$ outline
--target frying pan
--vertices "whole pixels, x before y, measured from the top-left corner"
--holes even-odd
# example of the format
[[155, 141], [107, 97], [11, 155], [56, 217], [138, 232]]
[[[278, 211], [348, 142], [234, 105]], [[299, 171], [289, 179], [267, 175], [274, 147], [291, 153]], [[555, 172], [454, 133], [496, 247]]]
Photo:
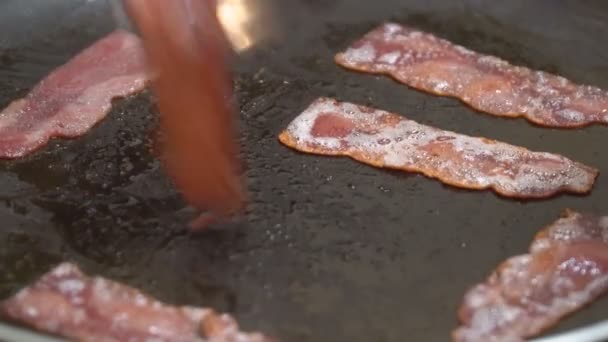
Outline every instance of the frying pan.
[[[501, 119], [473, 111], [456, 100], [432, 96], [406, 88], [389, 79], [349, 72], [335, 65], [332, 56], [385, 19], [419, 27], [481, 52], [493, 54], [519, 64], [560, 74], [579, 82], [608, 88], [608, 4], [604, 1], [513, 0], [506, 2], [483, 0], [381, 0], [250, 0], [246, 2], [254, 15], [250, 29], [266, 38], [240, 54], [235, 62], [235, 85], [240, 107], [241, 143], [251, 201], [244, 221], [216, 225], [210, 232], [193, 234], [186, 229], [190, 211], [163, 173], [151, 151], [158, 117], [148, 93], [117, 102], [108, 118], [81, 139], [56, 141], [25, 159], [0, 162], [0, 297], [6, 298], [64, 259], [76, 262], [87, 271], [128, 283], [170, 303], [208, 306], [235, 314], [245, 329], [263, 331], [287, 341], [445, 341], [456, 324], [456, 311], [467, 288], [482, 280], [505, 258], [526, 252], [535, 232], [555, 220], [564, 208], [606, 214], [608, 199], [608, 127], [597, 126], [575, 130], [542, 129], [523, 120]], [[421, 176], [377, 169], [346, 159], [299, 154], [279, 144], [277, 134], [316, 97], [327, 96], [401, 113], [417, 121], [461, 133], [492, 138], [538, 150], [558, 153], [600, 169], [602, 173], [589, 196], [562, 196], [540, 201], [514, 201], [486, 192], [459, 190]], [[107, 1], [61, 0], [1, 0], [0, 5], [0, 106], [23, 95], [43, 76], [116, 26]], [[608, 300], [603, 299], [563, 321], [551, 334], [606, 319]]]

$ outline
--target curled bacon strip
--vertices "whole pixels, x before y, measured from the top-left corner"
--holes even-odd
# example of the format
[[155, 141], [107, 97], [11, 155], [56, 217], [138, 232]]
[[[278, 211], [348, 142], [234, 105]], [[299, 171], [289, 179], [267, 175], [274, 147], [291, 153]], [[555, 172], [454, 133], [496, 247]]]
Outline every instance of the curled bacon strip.
[[452, 333], [454, 342], [483, 341], [519, 341], [538, 334], [549, 327], [557, 323], [559, 319], [589, 303], [608, 290], [608, 216], [601, 217], [567, 211], [564, 216], [540, 232], [533, 241], [528, 254], [512, 257], [498, 267], [485, 283], [476, 286], [467, 293], [459, 312], [459, 317], [462, 325]]
[[435, 36], [393, 23], [386, 23], [367, 34], [344, 52], [337, 54], [335, 62], [347, 68], [370, 73], [390, 75], [402, 83], [426, 92], [457, 98], [480, 111], [503, 117], [516, 117], [523, 116], [530, 121], [542, 126], [569, 128], [586, 126], [595, 123], [608, 124], [608, 92], [595, 87], [575, 84], [563, 77], [514, 65], [495, 57], [478, 53]]
[[17, 158], [22, 157], [45, 145], [52, 137], [74, 138], [84, 134], [105, 117], [111, 108], [113, 98], [128, 96], [144, 89], [149, 80], [145, 65], [143, 48], [138, 37], [126, 31], [118, 30], [101, 39], [55, 70], [34, 87], [26, 97], [14, 101], [0, 113], [0, 158]]
[[282, 143], [300, 151], [325, 155], [344, 155], [370, 165], [420, 173], [457, 187], [481, 190], [491, 188], [501, 195], [518, 198], [544, 198], [560, 192], [585, 193], [590, 191], [598, 174], [597, 170], [555, 154], [530, 151], [524, 148], [484, 138], [471, 137], [423, 125], [398, 115], [349, 103], [343, 103], [327, 98], [320, 98], [289, 124], [279, 137]]
[[271, 340], [258, 333], [244, 333], [239, 331], [236, 321], [228, 315], [219, 315], [210, 309], [169, 306], [150, 297], [138, 290], [110, 280], [99, 277], [88, 277], [75, 265], [64, 262], [45, 275], [33, 285], [23, 289], [14, 296], [0, 305], [0, 312], [6, 317], [45, 332], [77, 340], [106, 342], [133, 341], [228, 342], [262, 342]]

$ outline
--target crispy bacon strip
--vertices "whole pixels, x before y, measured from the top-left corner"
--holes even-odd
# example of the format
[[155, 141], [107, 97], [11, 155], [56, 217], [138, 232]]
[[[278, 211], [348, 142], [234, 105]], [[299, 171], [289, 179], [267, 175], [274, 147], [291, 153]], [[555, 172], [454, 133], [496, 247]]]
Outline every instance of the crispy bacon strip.
[[344, 52], [337, 54], [335, 62], [347, 68], [370, 73], [390, 75], [403, 84], [431, 93], [457, 98], [480, 111], [498, 116], [511, 117], [523, 116], [532, 122], [543, 126], [569, 128], [580, 127], [596, 123], [608, 124], [608, 92], [595, 87], [575, 84], [562, 77], [514, 65], [495, 57], [477, 53], [430, 34], [392, 23], [386, 23], [367, 34]]
[[171, 306], [160, 302], [133, 288], [101, 277], [88, 277], [75, 265], [64, 262], [45, 275], [33, 285], [24, 289], [0, 305], [0, 312], [9, 319], [25, 324], [38, 330], [68, 338], [93, 342], [143, 341], [216, 342], [262, 342], [271, 340], [258, 333], [241, 333], [234, 319], [227, 315], [219, 315], [210, 309]]
[[608, 290], [608, 216], [600, 217], [588, 214], [582, 214], [567, 210], [564, 216], [537, 234], [530, 248], [529, 254], [512, 257], [498, 267], [485, 283], [476, 286], [467, 293], [459, 312], [459, 318], [462, 325], [452, 333], [454, 342], [482, 341], [519, 341], [538, 334], [558, 322], [558, 320], [589, 303]]
[[501, 195], [518, 198], [544, 198], [561, 192], [586, 193], [590, 191], [598, 174], [597, 170], [555, 154], [537, 152], [492, 140], [467, 136], [422, 125], [398, 115], [349, 103], [343, 103], [327, 98], [320, 98], [314, 102], [281, 133], [279, 138], [282, 143], [300, 151], [325, 155], [344, 155], [370, 165], [420, 173], [457, 187], [481, 190], [491, 188]]
[[111, 108], [113, 98], [128, 96], [143, 89], [149, 80], [146, 70], [142, 46], [138, 37], [126, 31], [118, 30], [103, 38], [51, 73], [44, 79], [24, 98], [14, 101], [0, 113], [0, 158], [17, 158], [25, 156], [46, 144], [52, 137], [74, 138], [84, 134], [105, 117]]

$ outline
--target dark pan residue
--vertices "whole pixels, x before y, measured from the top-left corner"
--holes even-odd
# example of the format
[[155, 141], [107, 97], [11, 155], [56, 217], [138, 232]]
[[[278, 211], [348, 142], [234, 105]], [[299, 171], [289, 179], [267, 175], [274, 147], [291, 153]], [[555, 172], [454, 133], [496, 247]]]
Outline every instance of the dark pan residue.
[[[87, 135], [74, 141], [57, 141], [24, 160], [0, 162], [0, 219], [0, 296], [7, 297], [61, 260], [75, 261], [85, 269], [140, 287], [158, 298], [177, 304], [208, 305], [235, 313], [245, 329], [263, 331], [287, 341], [445, 341], [456, 324], [456, 310], [467, 288], [483, 280], [502, 259], [525, 252], [534, 234], [557, 217], [564, 208], [607, 214], [608, 197], [608, 153], [608, 127], [599, 126], [570, 131], [538, 128], [522, 120], [499, 119], [470, 110], [457, 101], [416, 92], [389, 79], [349, 72], [335, 65], [332, 56], [385, 19], [416, 26], [482, 52], [495, 54], [514, 62], [558, 73], [580, 82], [608, 88], [608, 5], [602, 1], [510, 1], [388, 0], [384, 1], [250, 0], [251, 5], [274, 9], [276, 31], [270, 40], [241, 55], [236, 62], [236, 88], [241, 111], [241, 143], [251, 201], [245, 221], [221, 225], [204, 234], [188, 234], [186, 224], [192, 214], [162, 172], [151, 151], [158, 117], [147, 93], [117, 102], [109, 117]], [[344, 158], [327, 158], [299, 154], [279, 144], [277, 134], [317, 96], [330, 96], [404, 114], [419, 122], [465, 134], [485, 136], [534, 149], [558, 153], [600, 169], [600, 176], [590, 196], [561, 196], [545, 201], [517, 202], [490, 193], [458, 190], [423, 177], [372, 168]], [[41, 77], [114, 27], [106, 1], [36, 0], [7, 0], [0, 2], [0, 107], [25, 94]], [[559, 325], [559, 331], [604, 319], [608, 303], [605, 298]], [[269, 17], [255, 25], [266, 25]]]

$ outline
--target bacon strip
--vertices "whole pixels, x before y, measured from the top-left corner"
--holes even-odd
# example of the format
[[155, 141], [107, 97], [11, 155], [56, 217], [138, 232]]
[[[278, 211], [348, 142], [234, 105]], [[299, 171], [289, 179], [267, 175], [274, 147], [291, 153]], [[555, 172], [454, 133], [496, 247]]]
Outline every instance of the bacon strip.
[[[220, 220], [228, 219], [243, 213], [247, 200], [241, 177], [238, 143], [236, 138], [237, 118], [231, 99], [233, 84], [229, 73], [226, 41], [216, 14], [216, 2], [207, 0], [192, 1], [178, 0], [130, 0], [125, 2], [144, 42], [148, 61], [155, 72], [155, 78], [151, 85], [156, 96], [160, 117], [160, 126], [164, 139], [159, 145], [165, 169], [188, 203], [200, 210], [209, 211], [207, 218], [214, 216]], [[196, 221], [191, 224], [196, 229], [202, 229], [207, 222]]]
[[518, 198], [544, 198], [561, 192], [584, 193], [590, 192], [599, 171], [555, 154], [537, 152], [492, 140], [467, 136], [422, 125], [398, 115], [349, 103], [343, 103], [327, 98], [320, 98], [289, 124], [279, 137], [282, 143], [300, 151], [324, 155], [347, 156], [370, 165], [420, 173], [457, 187], [481, 190], [491, 188], [501, 195]]
[[369, 73], [390, 75], [401, 83], [426, 92], [457, 98], [480, 111], [498, 116], [509, 117], [523, 116], [530, 121], [542, 126], [568, 128], [581, 127], [596, 123], [608, 124], [608, 92], [595, 87], [575, 84], [563, 77], [514, 65], [495, 57], [478, 53], [435, 36], [393, 23], [386, 23], [367, 34], [344, 52], [337, 54], [335, 59], [337, 63], [347, 68]]
[[87, 277], [76, 265], [64, 262], [46, 274], [33, 285], [24, 289], [0, 305], [0, 312], [6, 317], [44, 332], [58, 335], [67, 338], [94, 342], [133, 341], [228, 342], [263, 342], [272, 340], [258, 333], [241, 333], [234, 319], [227, 315], [219, 315], [210, 309], [169, 306], [150, 297], [138, 290], [110, 280], [99, 277]]
[[51, 73], [44, 79], [24, 98], [14, 101], [0, 113], [0, 157], [5, 159], [22, 157], [42, 147], [53, 137], [73, 138], [83, 135], [97, 123], [102, 120], [111, 109], [113, 98], [129, 96], [143, 89], [149, 80], [145, 65], [143, 50], [139, 37], [126, 31], [118, 30], [103, 38]]
[[485, 283], [476, 286], [467, 293], [459, 312], [459, 318], [462, 325], [453, 332], [453, 342], [478, 341], [520, 341], [538, 334], [558, 322], [558, 320], [588, 304], [608, 290], [608, 216], [599, 217], [592, 215], [566, 211], [565, 215], [537, 235], [531, 245], [529, 254], [512, 257], [498, 267]]

